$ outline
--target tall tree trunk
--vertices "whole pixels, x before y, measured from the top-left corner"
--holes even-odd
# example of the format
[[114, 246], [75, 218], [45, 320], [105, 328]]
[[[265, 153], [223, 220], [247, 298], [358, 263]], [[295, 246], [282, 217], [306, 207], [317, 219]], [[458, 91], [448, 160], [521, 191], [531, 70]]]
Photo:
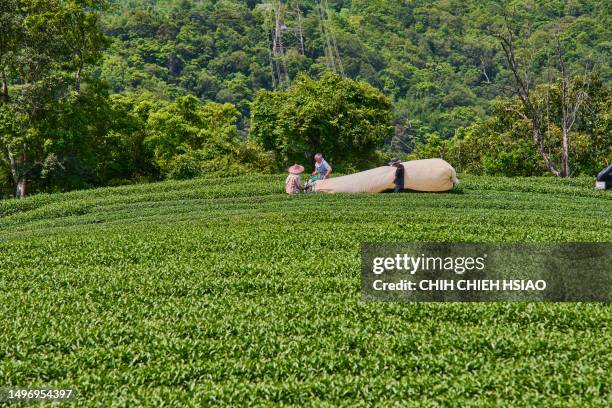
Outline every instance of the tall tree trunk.
[[563, 131], [562, 148], [562, 174], [561, 172], [562, 177], [569, 177], [569, 139], [569, 130], [564, 127]]
[[17, 164], [14, 156], [10, 149], [10, 148], [7, 147], [7, 151], [9, 160], [11, 173], [13, 180], [13, 181], [16, 185], [18, 181], [18, 173]]
[[26, 146], [24, 142], [21, 147], [21, 155], [20, 153], [21, 158], [20, 162], [21, 166], [20, 178], [17, 184], [17, 188], [18, 196], [17, 198], [24, 198], [27, 193], [27, 173], [26, 166], [27, 162], [26, 153]]
[[24, 176], [18, 183], [17, 186], [16, 194], [16, 198], [20, 199], [25, 197], [27, 193], [27, 177]]
[[8, 82], [4, 69], [2, 69], [2, 98], [1, 98], [4, 102], [8, 102], [9, 101]]
[[27, 191], [28, 181], [26, 167], [27, 162], [26, 149], [26, 144], [22, 144], [18, 158], [7, 148], [8, 153], [12, 177], [13, 181], [16, 185], [16, 192], [15, 197], [19, 199], [23, 198], [27, 195]]
[[539, 123], [532, 122], [533, 130], [533, 138], [534, 144], [538, 152], [544, 161], [546, 166], [550, 173], [557, 177], [560, 175], [560, 172], [556, 169], [549, 156], [546, 152], [542, 143], [540, 130]]
[[481, 58], [480, 57], [481, 65], [481, 70], [486, 79], [486, 83], [489, 84], [491, 83], [490, 79], [486, 71], [486, 67], [483, 59]]
[[80, 95], [81, 89], [81, 74], [83, 67], [83, 62], [81, 58], [78, 68], [77, 66], [77, 68], [75, 78], [75, 85], [77, 93], [79, 93]]

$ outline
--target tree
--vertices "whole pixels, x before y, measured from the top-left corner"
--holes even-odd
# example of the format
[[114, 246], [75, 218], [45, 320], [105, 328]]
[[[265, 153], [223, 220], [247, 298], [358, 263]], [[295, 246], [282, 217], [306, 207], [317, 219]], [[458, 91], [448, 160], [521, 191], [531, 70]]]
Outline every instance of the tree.
[[[51, 0], [38, 0], [33, 2], [9, 1], [9, 7], [4, 9], [3, 19], [12, 22], [7, 35], [9, 52], [3, 60], [4, 96], [2, 104], [3, 122], [0, 126], [0, 144], [10, 166], [13, 180], [16, 186], [16, 197], [20, 198], [26, 196], [29, 177], [34, 165], [30, 153], [36, 151], [41, 144], [37, 127], [44, 116], [48, 103], [61, 80], [52, 72], [63, 58], [63, 54], [58, 51], [57, 41], [59, 31], [52, 21], [59, 6]], [[15, 83], [13, 93], [9, 88], [10, 83]]]
[[[80, 90], [80, 73], [85, 63], [93, 62], [103, 44], [97, 40], [90, 42], [91, 38], [102, 38], [97, 28], [90, 24], [98, 18], [99, 6], [105, 2], [98, 0], [75, 0], [67, 2], [52, 0], [8, 0], [0, 5], [0, 19], [2, 23], [0, 50], [0, 64], [2, 79], [2, 97], [0, 103], [2, 122], [0, 126], [0, 145], [4, 159], [9, 164], [16, 189], [16, 197], [21, 198], [27, 194], [29, 181], [32, 174], [40, 165], [44, 158], [40, 156], [44, 138], [44, 123], [54, 104], [71, 90], [66, 78], [72, 68], [77, 72], [75, 88]], [[88, 28], [76, 29], [79, 33], [74, 34], [75, 27], [69, 17], [76, 13], [80, 15]], [[73, 57], [67, 44], [79, 43], [75, 46], [80, 56], [76, 64], [72, 63]]]
[[392, 133], [391, 112], [391, 101], [379, 91], [368, 84], [347, 79], [328, 73], [316, 81], [305, 75], [300, 75], [288, 91], [260, 91], [252, 104], [251, 129], [251, 136], [269, 150], [276, 152], [283, 165], [310, 160], [316, 152], [323, 152], [330, 161], [347, 168], [368, 166], [375, 158], [375, 152]]
[[[521, 102], [516, 98], [505, 99], [499, 98], [492, 105], [492, 111], [490, 117], [466, 127], [460, 127], [451, 139], [443, 140], [434, 133], [424, 142], [417, 143], [410, 157], [414, 159], [436, 157], [440, 157], [448, 161], [459, 171], [474, 174], [481, 174], [511, 176], [540, 176], [549, 172], [539, 153], [533, 146], [531, 123], [519, 114], [522, 108]], [[594, 175], [612, 162], [612, 148], [610, 138], [612, 122], [609, 109], [612, 93], [612, 89], [604, 84], [599, 78], [594, 77], [589, 86], [583, 113], [576, 120], [572, 129], [572, 173], [579, 175]], [[563, 93], [561, 84], [557, 82], [550, 85], [544, 84], [534, 88], [531, 93], [532, 103], [542, 105], [548, 100], [550, 127], [542, 130], [546, 135], [543, 146], [551, 155], [551, 160], [562, 162], [563, 132], [562, 128], [563, 112]], [[579, 89], [584, 81], [579, 77], [575, 82], [568, 85], [569, 89]]]
[[221, 104], [213, 102], [203, 103], [193, 96], [185, 96], [149, 114], [146, 126], [145, 146], [152, 152], [155, 161], [164, 176], [172, 178], [189, 178], [205, 172], [227, 171], [236, 165], [265, 170], [270, 165], [266, 163], [266, 155], [256, 144], [240, 139], [236, 125], [242, 114], [230, 103]]
[[64, 45], [70, 52], [69, 68], [75, 72], [75, 88], [78, 93], [81, 89], [81, 76], [86, 63], [93, 63], [99, 60], [101, 56], [100, 51], [109, 44], [109, 39], [101, 32], [100, 25], [101, 13], [109, 8], [109, 0], [67, 0], [65, 5], [57, 15], [61, 22], [64, 32], [62, 36]]
[[[505, 14], [503, 31], [498, 31], [493, 34], [498, 39], [503, 51], [514, 81], [514, 90], [521, 103], [521, 108], [514, 111], [530, 124], [534, 145], [551, 174], [555, 176], [566, 177], [570, 175], [569, 161], [570, 151], [570, 133], [580, 111], [584, 104], [587, 97], [590, 80], [588, 69], [586, 71], [582, 83], [578, 83], [570, 76], [564, 54], [563, 46], [560, 37], [560, 29], [558, 25], [553, 39], [549, 39], [545, 46], [550, 46], [552, 40], [554, 44], [554, 51], [557, 62], [558, 76], [556, 80], [560, 85], [561, 92], [560, 107], [562, 113], [560, 121], [562, 132], [561, 167], [555, 164], [545, 146], [544, 136], [550, 137], [551, 121], [551, 103], [548, 92], [543, 100], [534, 95], [534, 78], [536, 74], [533, 70], [533, 64], [534, 50], [521, 50], [527, 61], [521, 61], [517, 54], [516, 28], [512, 26], [511, 18]], [[550, 50], [548, 50], [547, 90], [552, 86], [550, 59]]]

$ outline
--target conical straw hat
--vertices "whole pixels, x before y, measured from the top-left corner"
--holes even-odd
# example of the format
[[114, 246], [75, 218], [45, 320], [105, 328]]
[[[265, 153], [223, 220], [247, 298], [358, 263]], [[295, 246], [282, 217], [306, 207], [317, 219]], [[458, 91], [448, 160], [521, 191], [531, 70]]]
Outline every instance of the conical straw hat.
[[289, 173], [294, 174], [300, 174], [304, 172], [304, 167], [298, 164], [295, 164], [288, 169]]

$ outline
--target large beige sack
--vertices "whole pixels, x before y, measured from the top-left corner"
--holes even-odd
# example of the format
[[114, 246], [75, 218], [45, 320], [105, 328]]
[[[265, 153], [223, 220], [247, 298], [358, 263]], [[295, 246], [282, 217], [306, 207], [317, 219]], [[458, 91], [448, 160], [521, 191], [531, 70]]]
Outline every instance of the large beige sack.
[[457, 178], [455, 169], [447, 162], [441, 159], [424, 159], [405, 162], [403, 163], [405, 170], [405, 188], [417, 191], [432, 192], [450, 191], [459, 182]]
[[[432, 192], [449, 191], [458, 182], [454, 168], [443, 159], [426, 159], [406, 162], [402, 163], [405, 169], [405, 179], [404, 188], [417, 191]], [[394, 188], [395, 167], [389, 166], [384, 166], [353, 174], [319, 181], [314, 184], [314, 191], [318, 192], [333, 193], [378, 193]]]

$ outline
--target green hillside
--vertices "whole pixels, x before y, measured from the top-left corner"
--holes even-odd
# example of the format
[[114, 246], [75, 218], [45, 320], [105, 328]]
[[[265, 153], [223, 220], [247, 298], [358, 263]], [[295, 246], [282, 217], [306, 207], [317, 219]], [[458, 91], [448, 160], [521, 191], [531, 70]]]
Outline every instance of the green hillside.
[[[381, 90], [394, 101], [395, 113], [394, 123], [401, 134], [406, 133], [408, 143], [426, 138], [432, 132], [449, 139], [459, 127], [468, 125], [492, 112], [490, 101], [500, 96], [509, 96], [512, 76], [505, 63], [501, 47], [488, 31], [504, 10], [517, 13], [521, 25], [530, 27], [525, 35], [537, 50], [534, 65], [535, 72], [545, 71], [544, 36], [563, 26], [568, 65], [577, 73], [583, 73], [585, 63], [595, 67], [607, 84], [610, 79], [610, 4], [594, 1], [483, 2], [475, 0], [301, 0], [283, 0], [282, 22], [286, 26], [283, 43], [287, 50], [284, 64], [291, 81], [302, 70], [318, 77], [326, 68], [326, 38], [322, 34], [320, 4], [324, 10], [326, 27], [333, 32], [339, 60], [347, 77], [367, 82]], [[278, 1], [262, 0], [115, 0], [116, 8], [105, 17], [105, 32], [114, 39], [96, 72], [118, 92], [135, 89], [154, 92], [160, 99], [190, 93], [206, 100], [234, 103], [248, 117], [249, 102], [258, 90], [274, 88], [270, 67], [270, 34], [273, 24], [263, 5], [276, 5]], [[302, 50], [295, 31], [300, 29], [304, 44]]]
[[190, 406], [263, 404], [268, 405], [404, 405], [609, 406], [610, 314], [609, 305], [530, 303], [444, 304], [362, 303], [359, 272], [359, 242], [433, 241], [548, 242], [612, 240], [612, 195], [592, 189], [592, 178], [567, 179], [463, 177], [459, 190], [447, 194], [311, 195], [288, 197], [282, 192], [282, 176], [255, 176], [219, 179], [211, 178], [81, 191], [0, 202], [0, 374], [3, 386], [59, 386], [77, 388], [76, 406]]
[[612, 67], [612, 3], [593, 0], [533, 1], [421, 0], [1, 0], [0, 13], [0, 199], [162, 180], [217, 175], [275, 174], [322, 151], [337, 171], [350, 172], [377, 166], [396, 156], [404, 159], [443, 158], [464, 174], [499, 176], [593, 176], [612, 163], [611, 145]]

